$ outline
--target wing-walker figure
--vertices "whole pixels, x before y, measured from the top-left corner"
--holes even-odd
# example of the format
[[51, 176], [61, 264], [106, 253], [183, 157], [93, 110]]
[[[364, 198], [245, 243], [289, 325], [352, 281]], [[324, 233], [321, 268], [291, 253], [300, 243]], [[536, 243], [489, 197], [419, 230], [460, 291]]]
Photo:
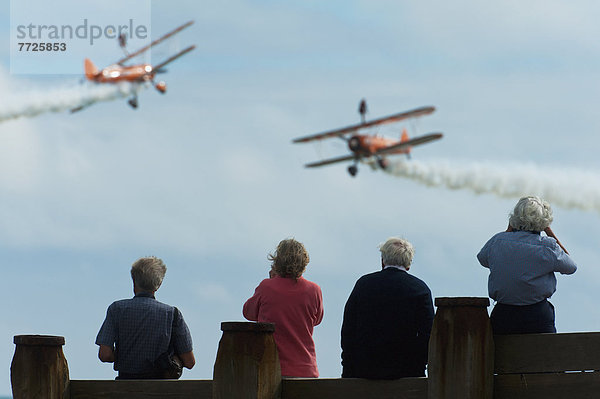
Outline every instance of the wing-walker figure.
[[367, 109], [366, 101], [364, 98], [360, 101], [359, 108], [359, 113], [361, 116], [361, 123], [364, 124], [365, 122], [366, 113], [368, 112]]

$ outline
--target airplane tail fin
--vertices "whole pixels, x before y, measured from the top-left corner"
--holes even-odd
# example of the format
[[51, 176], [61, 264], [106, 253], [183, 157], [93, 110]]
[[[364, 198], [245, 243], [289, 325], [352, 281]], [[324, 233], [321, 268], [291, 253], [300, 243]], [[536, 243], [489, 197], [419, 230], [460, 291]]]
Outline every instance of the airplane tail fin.
[[[409, 140], [409, 137], [406, 128], [403, 128], [403, 129], [400, 142], [405, 142]], [[411, 150], [411, 147], [407, 147], [405, 151], [406, 151], [407, 158], [411, 158], [410, 154]]]
[[406, 128], [403, 128], [402, 134], [401, 137], [401, 142], [404, 142], [409, 140], [409, 138]]
[[98, 68], [94, 65], [90, 59], [86, 58], [85, 57], [84, 64], [84, 69], [85, 75], [88, 80], [93, 80], [98, 73], [99, 73]]

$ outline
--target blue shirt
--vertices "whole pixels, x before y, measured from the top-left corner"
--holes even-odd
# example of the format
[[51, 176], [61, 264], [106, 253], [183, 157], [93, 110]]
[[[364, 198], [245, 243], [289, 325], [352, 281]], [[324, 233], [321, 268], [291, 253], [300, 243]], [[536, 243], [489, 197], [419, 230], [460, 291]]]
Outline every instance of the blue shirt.
[[577, 266], [570, 256], [561, 249], [554, 238], [548, 237], [535, 232], [521, 231], [514, 231], [510, 232], [502, 232], [495, 235], [486, 243], [477, 256], [481, 265], [490, 269], [488, 288], [490, 298], [500, 303], [510, 305], [527, 305], [537, 303], [552, 296], [556, 289], [556, 279], [554, 273], [571, 274], [577, 270]]
[[[133, 298], [116, 301], [109, 306], [104, 322], [96, 338], [96, 345], [104, 345], [115, 348], [115, 358], [114, 369], [121, 372], [131, 374], [142, 374], [152, 372], [154, 368], [153, 363], [160, 355], [168, 350], [172, 334], [174, 334], [174, 348], [176, 354], [186, 353], [192, 351], [192, 339], [188, 328], [180, 312], [176, 312], [174, 307], [157, 301], [152, 294], [140, 293]], [[172, 331], [174, 317], [178, 318], [175, 323], [176, 330]]]

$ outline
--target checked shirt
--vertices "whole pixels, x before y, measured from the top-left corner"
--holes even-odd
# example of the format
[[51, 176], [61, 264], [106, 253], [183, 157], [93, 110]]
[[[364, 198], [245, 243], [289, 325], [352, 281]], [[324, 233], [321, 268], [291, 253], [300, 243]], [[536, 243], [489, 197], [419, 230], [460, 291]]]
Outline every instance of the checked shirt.
[[[114, 369], [122, 373], [135, 374], [141, 374], [153, 371], [153, 363], [159, 355], [167, 351], [173, 333], [175, 354], [186, 353], [192, 351], [192, 339], [188, 328], [180, 312], [176, 312], [174, 307], [157, 301], [151, 293], [139, 293], [134, 298], [115, 301], [109, 307], [103, 324], [96, 338], [96, 345], [104, 345], [115, 348], [115, 358]], [[177, 331], [171, 331], [175, 314], [179, 317]]]

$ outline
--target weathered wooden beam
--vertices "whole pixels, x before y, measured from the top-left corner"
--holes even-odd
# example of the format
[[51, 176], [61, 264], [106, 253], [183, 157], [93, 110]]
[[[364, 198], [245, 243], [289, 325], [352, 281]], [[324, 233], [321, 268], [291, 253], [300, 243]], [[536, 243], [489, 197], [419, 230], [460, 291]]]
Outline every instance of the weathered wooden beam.
[[212, 399], [212, 380], [96, 380], [71, 380], [70, 391], [70, 399], [143, 399], [150, 398], [179, 399]]
[[578, 372], [574, 373], [555, 373], [533, 374], [521, 374], [499, 375], [495, 376], [494, 387], [494, 399], [595, 399], [600, 397], [600, 373], [596, 372]]
[[316, 379], [283, 379], [282, 388], [282, 399], [363, 399], [367, 398], [388, 399], [427, 399], [427, 378], [404, 378], [396, 380], [373, 380], [349, 378], [337, 379], [320, 378]]
[[520, 373], [595, 370], [600, 370], [600, 332], [587, 333], [539, 334], [494, 336], [495, 348], [495, 372], [499, 374]]
[[68, 394], [69, 380], [69, 372], [67, 362], [64, 356], [62, 348], [65, 342], [64, 337], [60, 336], [32, 335], [20, 335], [13, 337], [16, 347], [11, 366], [11, 379], [13, 399], [35, 399], [39, 398], [50, 399], [61, 399]]
[[273, 323], [222, 322], [221, 327], [223, 335], [220, 341], [214, 367], [213, 382], [213, 399], [279, 399], [281, 392], [281, 371], [276, 344], [273, 335], [275, 328]]
[[487, 310], [489, 303], [489, 298], [436, 298], [435, 303], [437, 310], [434, 320], [429, 346], [428, 373], [429, 380], [428, 393], [429, 399], [493, 399], [493, 388], [494, 344], [492, 340], [492, 332]]

